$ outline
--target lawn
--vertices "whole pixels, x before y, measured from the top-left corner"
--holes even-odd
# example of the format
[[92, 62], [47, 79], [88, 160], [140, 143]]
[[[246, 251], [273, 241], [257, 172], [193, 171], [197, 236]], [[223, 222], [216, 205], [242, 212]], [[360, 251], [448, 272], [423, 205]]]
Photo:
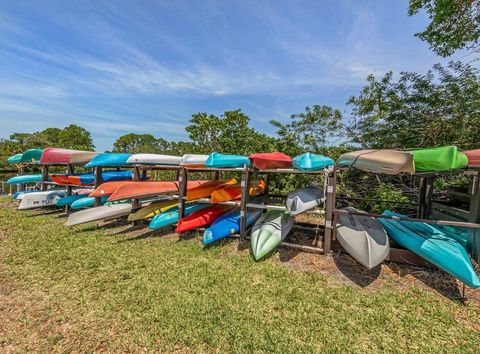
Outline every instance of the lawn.
[[[238, 241], [232, 240], [207, 249], [203, 248], [198, 238], [179, 240], [176, 235], [141, 232], [114, 224], [101, 228], [89, 224], [69, 229], [63, 226], [65, 219], [61, 214], [45, 214], [41, 212], [18, 212], [6, 198], [0, 200], [0, 351], [139, 351], [143, 350], [173, 352], [334, 352], [343, 351], [368, 352], [478, 352], [480, 348], [480, 305], [477, 298], [465, 304], [405, 278], [386, 275], [387, 280], [364, 287], [343, 279], [336, 273], [309, 267], [301, 270], [288, 262], [278, 262], [278, 254], [263, 262], [254, 262], [247, 250], [237, 251]], [[333, 261], [332, 257], [308, 255], [312, 257]]]

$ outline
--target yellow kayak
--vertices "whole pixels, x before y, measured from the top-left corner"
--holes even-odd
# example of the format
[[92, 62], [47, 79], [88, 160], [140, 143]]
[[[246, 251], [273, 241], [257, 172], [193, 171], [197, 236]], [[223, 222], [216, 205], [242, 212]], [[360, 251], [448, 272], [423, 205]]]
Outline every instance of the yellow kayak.
[[178, 200], [165, 200], [161, 201], [153, 202], [152, 203], [128, 215], [128, 221], [135, 221], [153, 218], [154, 216], [163, 212], [173, 207], [178, 205]]

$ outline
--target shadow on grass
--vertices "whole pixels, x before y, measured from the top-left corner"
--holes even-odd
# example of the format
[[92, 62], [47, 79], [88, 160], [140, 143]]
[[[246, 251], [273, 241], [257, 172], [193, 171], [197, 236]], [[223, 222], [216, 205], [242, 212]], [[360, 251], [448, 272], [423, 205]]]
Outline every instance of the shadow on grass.
[[357, 262], [350, 256], [347, 254], [337, 251], [334, 255], [333, 259], [336, 266], [340, 272], [350, 280], [356, 284], [361, 287], [366, 287], [373, 283], [379, 276], [382, 268], [378, 266], [370, 270], [364, 267]]
[[21, 212], [26, 211], [30, 213], [24, 216], [28, 217], [28, 218], [45, 216], [56, 215], [64, 213], [64, 209], [33, 209], [31, 210], [18, 210], [18, 212]]
[[126, 230], [121, 231], [114, 234], [125, 234], [130, 232], [134, 232], [142, 230], [146, 230], [139, 234], [134, 235], [126, 239], [119, 240], [117, 243], [121, 243], [135, 241], [143, 240], [145, 239], [158, 237], [162, 237], [173, 234], [173, 230], [171, 227], [167, 227], [155, 230], [150, 229], [142, 225], [138, 225], [136, 229], [134, 226]]

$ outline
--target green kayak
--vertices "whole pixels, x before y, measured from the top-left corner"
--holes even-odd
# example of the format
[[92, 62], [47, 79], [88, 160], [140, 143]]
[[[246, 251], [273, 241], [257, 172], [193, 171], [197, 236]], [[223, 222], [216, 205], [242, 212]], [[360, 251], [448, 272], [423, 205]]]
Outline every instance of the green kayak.
[[31, 149], [27, 150], [22, 154], [21, 161], [23, 163], [32, 163], [39, 162], [42, 154], [43, 153], [43, 149]]
[[445, 146], [443, 147], [415, 150], [409, 151], [413, 156], [416, 172], [421, 172], [432, 171], [436, 172], [452, 170], [465, 168], [468, 164], [468, 157], [462, 152], [460, 152], [456, 146]]

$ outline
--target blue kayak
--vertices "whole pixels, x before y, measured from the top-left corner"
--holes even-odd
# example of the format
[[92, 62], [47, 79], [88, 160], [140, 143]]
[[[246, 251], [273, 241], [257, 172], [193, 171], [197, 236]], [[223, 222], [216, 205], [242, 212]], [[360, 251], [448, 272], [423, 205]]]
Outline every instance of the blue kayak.
[[[75, 201], [71, 204], [71, 208], [74, 209], [80, 209], [84, 208], [93, 207], [95, 204], [95, 197], [88, 197], [86, 198], [81, 198]], [[100, 203], [101, 205], [105, 204], [109, 196], [105, 196], [100, 198]]]
[[19, 184], [30, 183], [41, 182], [42, 180], [42, 175], [40, 174], [35, 174], [33, 175], [25, 175], [17, 176], [13, 177], [8, 180], [7, 179], [7, 184]]
[[103, 153], [96, 156], [89, 162], [83, 167], [88, 168], [100, 166], [122, 166], [126, 165], [126, 162], [132, 154], [116, 153]]
[[57, 201], [55, 205], [60, 207], [63, 206], [71, 205], [72, 204], [79, 199], [88, 198], [88, 194], [74, 194], [76, 195], [65, 196], [61, 198]]
[[18, 191], [12, 194], [12, 199], [16, 200], [20, 195], [26, 194], [34, 192], [41, 192], [41, 190], [35, 189], [31, 189], [33, 190]]
[[[132, 171], [128, 170], [123, 170], [119, 171], [108, 171], [102, 172], [102, 182], [122, 181], [126, 180], [130, 180], [134, 177]], [[78, 175], [78, 184], [83, 185], [87, 185], [95, 183], [95, 177], [94, 173], [87, 173]], [[74, 176], [71, 181], [76, 180]]]
[[[148, 226], [151, 229], [157, 229], [162, 228], [166, 226], [172, 225], [178, 222], [178, 206], [175, 206], [153, 217]], [[199, 210], [208, 206], [208, 204], [189, 204], [185, 206], [184, 216], [187, 216], [195, 211]]]
[[248, 156], [238, 155], [223, 154], [221, 153], [215, 152], [210, 154], [208, 158], [205, 163], [206, 167], [219, 168], [229, 168], [242, 167], [245, 165], [249, 165], [251, 164], [250, 160]]
[[[425, 223], [384, 219], [379, 218], [378, 220], [383, 226], [391, 238], [398, 244], [403, 247], [412, 251], [451, 275], [473, 288], [480, 288], [480, 281], [471, 262], [466, 250], [462, 244], [454, 237], [452, 237], [450, 232], [446, 232], [442, 229]], [[395, 216], [404, 216], [390, 211], [385, 211], [382, 215]]]
[[308, 152], [303, 154], [302, 154], [293, 158], [292, 163], [293, 167], [299, 170], [308, 171], [312, 171], [321, 170], [330, 166], [334, 166], [334, 160], [330, 158], [325, 156]]
[[[205, 230], [203, 238], [203, 244], [207, 245], [219, 240], [227, 237], [230, 235], [238, 233], [240, 229], [240, 223], [241, 219], [240, 214], [240, 209], [236, 209], [224, 214], [214, 221], [210, 227]], [[254, 209], [247, 212], [247, 227], [251, 225], [259, 218], [263, 211], [262, 209]]]

